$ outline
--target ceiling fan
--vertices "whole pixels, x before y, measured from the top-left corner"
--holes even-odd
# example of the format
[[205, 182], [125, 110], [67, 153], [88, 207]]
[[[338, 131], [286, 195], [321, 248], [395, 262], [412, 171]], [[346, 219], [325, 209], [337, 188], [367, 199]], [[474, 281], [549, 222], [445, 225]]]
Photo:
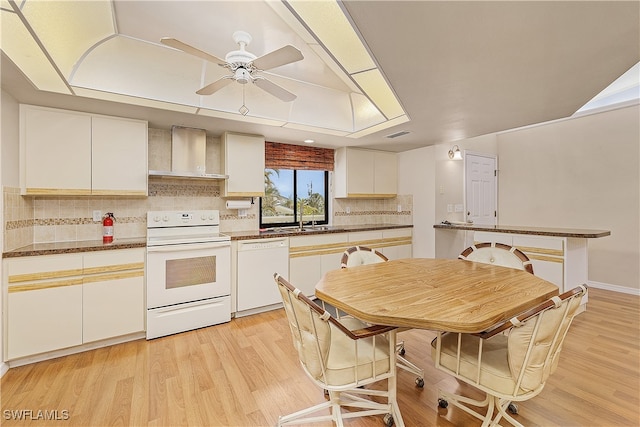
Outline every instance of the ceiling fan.
[[262, 76], [259, 72], [298, 61], [303, 59], [302, 52], [293, 46], [288, 45], [266, 54], [258, 57], [244, 48], [252, 41], [251, 35], [244, 31], [237, 31], [232, 34], [234, 41], [239, 45], [240, 49], [228, 53], [224, 60], [173, 38], [167, 37], [161, 39], [161, 43], [217, 64], [228, 69], [231, 73], [199, 89], [196, 93], [200, 95], [211, 95], [234, 81], [243, 84], [252, 83], [274, 96], [286, 102], [296, 100], [296, 95]]

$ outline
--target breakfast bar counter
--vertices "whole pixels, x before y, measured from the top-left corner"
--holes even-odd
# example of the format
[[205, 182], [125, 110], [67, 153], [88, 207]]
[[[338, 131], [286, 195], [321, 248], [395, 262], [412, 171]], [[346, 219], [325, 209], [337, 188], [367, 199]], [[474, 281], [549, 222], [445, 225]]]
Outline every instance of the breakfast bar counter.
[[609, 230], [576, 229], [562, 228], [537, 227], [523, 226], [499, 225], [478, 225], [463, 223], [443, 223], [434, 225], [434, 228], [439, 229], [459, 230], [482, 231], [497, 233], [502, 233], [559, 237], [582, 238], [597, 238], [609, 236], [611, 234]]
[[[580, 285], [588, 283], [588, 239], [601, 238], [611, 235], [610, 230], [600, 230], [500, 225], [478, 225], [462, 223], [441, 223], [433, 226], [438, 231], [445, 234], [463, 232], [464, 236], [459, 236], [448, 242], [456, 242], [450, 246], [458, 249], [456, 256], [466, 248], [474, 244], [484, 242], [492, 242], [501, 243], [516, 247], [526, 254], [531, 261], [535, 275], [557, 285], [561, 293]], [[585, 297], [582, 303], [586, 303]]]

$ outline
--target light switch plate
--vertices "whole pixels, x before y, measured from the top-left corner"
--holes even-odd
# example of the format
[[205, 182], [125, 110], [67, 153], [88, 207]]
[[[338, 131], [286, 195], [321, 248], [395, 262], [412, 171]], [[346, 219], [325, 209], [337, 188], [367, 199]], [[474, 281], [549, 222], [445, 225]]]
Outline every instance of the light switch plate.
[[94, 210], [93, 213], [93, 220], [94, 222], [98, 222], [102, 220], [102, 214], [101, 210]]

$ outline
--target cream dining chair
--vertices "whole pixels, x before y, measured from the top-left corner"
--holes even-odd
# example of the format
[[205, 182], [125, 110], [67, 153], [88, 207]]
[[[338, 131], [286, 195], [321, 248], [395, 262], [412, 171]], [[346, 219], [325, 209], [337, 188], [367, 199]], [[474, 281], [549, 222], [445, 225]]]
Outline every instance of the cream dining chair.
[[[587, 292], [586, 286], [581, 286], [551, 299], [508, 321], [480, 334], [448, 333], [438, 333], [432, 344], [432, 357], [437, 368], [484, 392], [486, 396], [484, 400], [477, 400], [439, 390], [438, 407], [445, 408], [451, 403], [483, 421], [482, 426], [497, 426], [502, 417], [515, 426], [523, 426], [506, 411], [515, 413], [512, 402], [528, 400], [541, 392], [548, 378], [557, 368], [563, 341], [580, 304], [582, 298]], [[486, 408], [486, 413], [478, 412], [470, 407]]]
[[[387, 257], [374, 249], [364, 246], [354, 246], [347, 249], [343, 254], [341, 261], [341, 268], [346, 268], [361, 265], [384, 262], [388, 261]], [[415, 384], [419, 387], [424, 387], [424, 370], [411, 362], [404, 357], [405, 354], [404, 341], [398, 341], [396, 348], [397, 353], [396, 360], [397, 367], [416, 375]], [[398, 333], [409, 329], [407, 328], [400, 328]]]
[[[346, 317], [339, 320], [307, 297], [302, 292], [276, 273], [274, 277], [282, 298], [293, 339], [293, 343], [304, 371], [318, 386], [328, 391], [329, 400], [306, 409], [279, 418], [278, 426], [327, 421], [333, 421], [338, 426], [343, 426], [343, 419], [377, 415], [382, 415], [386, 425], [403, 427], [404, 423], [396, 399], [395, 338], [396, 328], [387, 326], [369, 326], [352, 317]], [[330, 410], [329, 415], [311, 415], [322, 410]], [[382, 386], [374, 388], [362, 387], [379, 382]], [[349, 410], [343, 411], [343, 406]]]
[[493, 242], [489, 243], [477, 243], [465, 249], [458, 257], [459, 259], [519, 269], [527, 271], [533, 275], [533, 267], [529, 258], [521, 250], [506, 244]]

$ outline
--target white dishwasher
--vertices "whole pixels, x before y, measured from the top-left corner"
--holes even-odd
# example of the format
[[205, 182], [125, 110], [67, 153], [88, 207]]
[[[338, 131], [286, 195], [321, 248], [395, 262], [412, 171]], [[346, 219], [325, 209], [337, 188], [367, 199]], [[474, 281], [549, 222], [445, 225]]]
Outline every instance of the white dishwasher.
[[238, 241], [237, 258], [237, 308], [236, 317], [257, 313], [277, 308], [282, 304], [282, 300], [273, 278], [274, 273], [278, 273], [287, 279], [289, 272], [289, 238], [272, 238], [252, 240]]

